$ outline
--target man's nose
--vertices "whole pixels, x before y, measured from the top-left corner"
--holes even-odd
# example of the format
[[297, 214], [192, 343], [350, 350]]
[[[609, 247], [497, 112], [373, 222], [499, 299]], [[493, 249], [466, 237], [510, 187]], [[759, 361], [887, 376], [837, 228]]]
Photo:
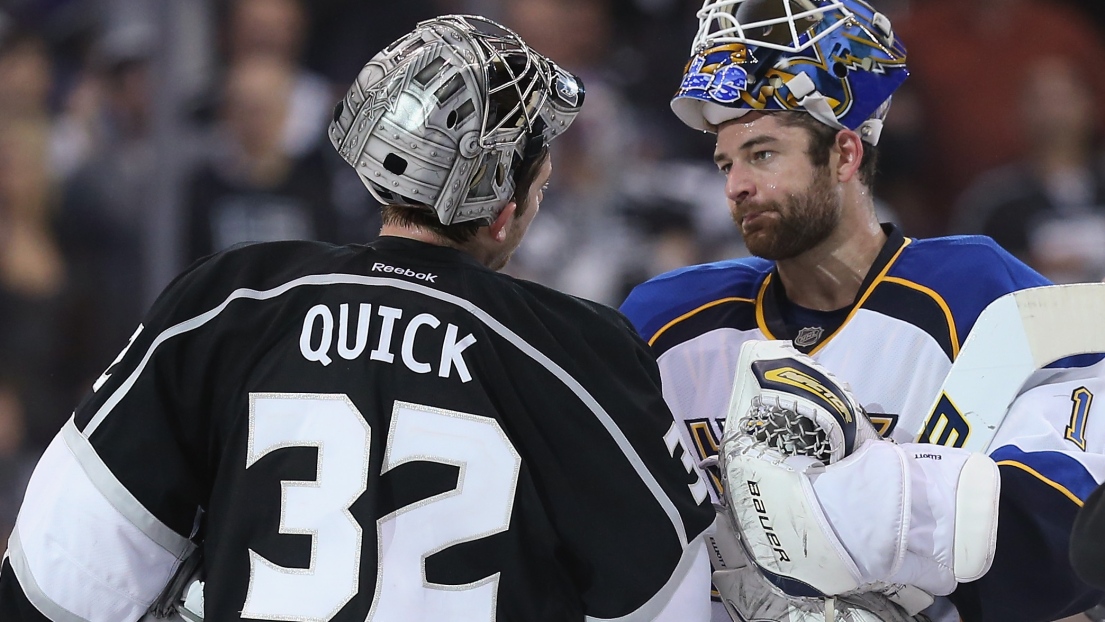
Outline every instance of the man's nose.
[[725, 192], [728, 199], [738, 205], [755, 195], [756, 191], [752, 178], [749, 174], [740, 167], [734, 165], [726, 176]]

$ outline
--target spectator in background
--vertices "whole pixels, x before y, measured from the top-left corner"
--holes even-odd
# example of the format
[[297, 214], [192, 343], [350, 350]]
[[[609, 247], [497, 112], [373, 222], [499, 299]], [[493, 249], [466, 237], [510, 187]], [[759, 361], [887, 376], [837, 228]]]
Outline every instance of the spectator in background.
[[663, 159], [677, 158], [701, 164], [701, 154], [713, 148], [714, 141], [708, 133], [687, 133], [686, 129], [670, 111], [671, 96], [677, 90], [689, 48], [688, 43], [699, 28], [696, 13], [702, 6], [702, 0], [611, 0], [618, 26], [617, 30], [620, 46], [607, 62], [615, 66], [625, 94], [640, 108], [639, 115], [649, 124], [649, 139], [644, 147], [651, 152], [660, 151]]
[[52, 86], [51, 62], [45, 42], [37, 35], [27, 32], [13, 31], [0, 40], [0, 113], [10, 117], [21, 115], [41, 114], [48, 110], [49, 97]]
[[0, 367], [11, 373], [25, 415], [28, 440], [38, 448], [44, 448], [76, 403], [77, 391], [71, 381], [67, 333], [70, 275], [54, 226], [56, 192], [51, 180], [48, 162], [49, 130], [45, 118], [38, 116], [16, 116], [0, 120], [0, 319]]
[[51, 177], [62, 178], [69, 174], [86, 155], [88, 138], [78, 124], [66, 117], [60, 122], [51, 117], [51, 96], [55, 87], [54, 80], [53, 63], [48, 45], [42, 37], [31, 31], [20, 30], [12, 26], [6, 35], [0, 38], [0, 117], [10, 118], [32, 116], [41, 116], [48, 121], [49, 169]]
[[336, 240], [327, 234], [326, 239], [339, 242], [362, 242], [375, 236], [380, 227], [379, 212], [352, 169], [339, 159], [334, 152], [320, 143], [340, 94], [360, 69], [360, 64], [348, 75], [340, 74], [336, 82], [342, 86], [336, 90], [330, 77], [306, 66], [303, 60], [309, 38], [327, 40], [342, 36], [332, 29], [340, 26], [340, 33], [355, 27], [358, 42], [372, 45], [367, 51], [352, 53], [345, 60], [369, 57], [418, 21], [433, 16], [433, 12], [419, 13], [415, 10], [419, 2], [407, 2], [402, 9], [388, 8], [385, 13], [417, 13], [419, 18], [390, 24], [397, 32], [383, 41], [375, 42], [371, 31], [375, 31], [375, 20], [385, 19], [381, 7], [358, 3], [354, 10], [368, 9], [373, 12], [371, 19], [357, 20], [338, 8], [344, 22], [328, 22], [323, 29], [315, 28], [314, 12], [324, 12], [344, 3], [333, 0], [306, 2], [302, 0], [232, 0], [223, 27], [228, 67], [243, 60], [259, 56], [267, 57], [290, 68], [292, 83], [285, 116], [280, 144], [287, 155], [294, 159], [316, 159], [315, 151], [319, 151], [328, 168], [326, 175], [331, 193], [327, 198], [333, 205], [341, 222]]
[[608, 304], [615, 304], [622, 293], [625, 260], [630, 256], [629, 233], [621, 213], [624, 175], [639, 162], [643, 136], [632, 105], [623, 97], [613, 77], [609, 54], [613, 36], [610, 0], [513, 0], [503, 5], [505, 23], [541, 53], [556, 59], [566, 68], [582, 78], [587, 94], [587, 103], [575, 121], [577, 131], [560, 139], [554, 148], [557, 160], [556, 183], [546, 194], [542, 207], [543, 215], [531, 228], [528, 245], [520, 249], [510, 269], [514, 275], [532, 279], [563, 291]]
[[880, 222], [894, 221], [907, 235], [922, 235], [933, 229], [931, 214], [933, 205], [928, 200], [919, 173], [923, 164], [927, 132], [924, 111], [918, 95], [908, 79], [893, 95], [894, 114], [887, 116], [878, 145], [879, 158], [873, 188], [876, 198], [876, 208], [884, 207], [884, 212], [879, 214]]
[[[363, 0], [304, 0], [302, 7], [307, 11], [310, 34], [307, 38], [304, 56], [306, 64], [317, 71], [333, 84], [339, 85], [339, 97], [350, 82], [355, 79], [362, 67], [361, 59], [369, 58], [402, 35], [420, 21], [439, 15], [452, 13], [490, 15], [496, 13], [482, 5], [497, 4], [500, 0], [404, 0], [397, 2], [367, 2]], [[336, 104], [337, 96], [330, 105]]]
[[29, 469], [76, 405], [78, 391], [72, 370], [76, 362], [74, 353], [68, 350], [72, 315], [69, 297], [71, 281], [67, 265], [53, 228], [54, 195], [49, 163], [49, 125], [42, 115], [6, 115], [0, 119], [0, 536], [8, 533]]
[[283, 130], [281, 145], [290, 156], [298, 157], [317, 147], [331, 116], [331, 112], [338, 98], [331, 85], [324, 77], [302, 66], [302, 52], [308, 28], [307, 17], [300, 0], [233, 0], [225, 27], [225, 41], [228, 65], [232, 66], [245, 59], [255, 56], [267, 56], [291, 68], [292, 83]]
[[1016, 162], [985, 173], [970, 186], [956, 206], [958, 229], [966, 233], [984, 233], [1055, 282], [1098, 280], [1105, 276], [1105, 153], [1101, 148], [1101, 119], [1092, 85], [1082, 79], [1084, 68], [1065, 56], [1047, 56], [1035, 59], [1026, 72], [1020, 101], [1018, 122], [1028, 147], [1025, 156]]
[[1097, 94], [1096, 115], [1105, 119], [1105, 48], [1100, 35], [1081, 14], [1061, 4], [1039, 0], [930, 0], [914, 3], [908, 19], [896, 22], [899, 35], [907, 42], [912, 79], [926, 116], [927, 142], [923, 186], [928, 190], [929, 222], [925, 230], [907, 231], [911, 235], [943, 234], [949, 227], [951, 212], [945, 208], [982, 172], [1016, 160], [1026, 153], [1017, 104], [1025, 82], [1035, 78], [1029, 67], [1039, 57], [1054, 55], [1069, 59], [1079, 70], [1079, 79], [1093, 86]]
[[89, 366], [80, 371], [88, 386], [125, 344], [139, 322], [146, 296], [155, 284], [146, 283], [148, 261], [151, 251], [147, 243], [157, 175], [156, 151], [152, 134], [151, 75], [152, 31], [119, 30], [107, 33], [96, 47], [86, 85], [97, 94], [96, 106], [89, 127], [93, 139], [86, 162], [65, 182], [59, 217], [59, 234], [79, 289], [81, 330], [75, 331], [88, 355]]
[[219, 120], [214, 132], [216, 143], [211, 157], [194, 171], [187, 183], [185, 209], [188, 260], [193, 260], [240, 242], [297, 239], [336, 241], [339, 236], [339, 217], [332, 203], [329, 169], [319, 150], [313, 150], [301, 156], [292, 156], [283, 146], [284, 130], [293, 91], [295, 68], [274, 56], [258, 55], [239, 60], [227, 73]]

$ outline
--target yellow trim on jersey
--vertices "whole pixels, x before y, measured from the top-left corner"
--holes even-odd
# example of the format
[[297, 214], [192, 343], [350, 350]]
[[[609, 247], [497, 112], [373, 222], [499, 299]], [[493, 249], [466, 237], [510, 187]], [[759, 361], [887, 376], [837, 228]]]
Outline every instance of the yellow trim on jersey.
[[[812, 356], [827, 345], [838, 332], [847, 324], [870, 295], [876, 286], [884, 279], [886, 274], [905, 248], [913, 241], [909, 238], [904, 238], [904, 242], [887, 263], [862, 296], [845, 319], [841, 322], [840, 326], [826, 337], [814, 348], [808, 353]], [[761, 331], [770, 339], [776, 339], [767, 328], [763, 313], [763, 297], [772, 274], [769, 274], [762, 287], [756, 301], [756, 319]]]
[[676, 324], [708, 308], [728, 302], [754, 302], [753, 300], [745, 298], [733, 297], [728, 297], [709, 302], [678, 317], [672, 320], [659, 329], [648, 341], [648, 345], [652, 346], [657, 339], [667, 330]]
[[912, 241], [910, 238], [904, 238], [903, 243], [893, 256], [886, 264], [877, 276], [872, 281], [870, 285], [853, 307], [851, 311], [836, 330], [825, 338], [821, 343], [810, 351], [809, 355], [812, 356], [825, 347], [831, 340], [843, 327], [847, 325], [869, 297], [877, 286], [885, 279], [887, 273], [899, 257], [903, 251]]
[[1012, 460], [1003, 460], [995, 463], [1000, 466], [1002, 465], [1015, 467], [1025, 471], [1066, 496], [1078, 506], [1082, 507], [1085, 503], [1065, 487], [1058, 483], [1044, 476], [1030, 467], [1020, 462]]
[[949, 307], [942, 297], [935, 291], [927, 287], [911, 281], [897, 277], [886, 277], [884, 281], [895, 283], [924, 293], [937, 303], [945, 315], [948, 325], [952, 351], [952, 360], [958, 357], [959, 347], [959, 342], [953, 315]]
[[[890, 277], [886, 275], [904, 250], [913, 240], [906, 236], [902, 244], [865, 291], [848, 315], [834, 333], [830, 334], [809, 353], [813, 355], [826, 346], [839, 331], [850, 321], [879, 284], [884, 281], [899, 284], [921, 292], [929, 296], [943, 311], [948, 322], [953, 360], [957, 358], [960, 346], [953, 316], [947, 304], [937, 292], [925, 286], [897, 277]], [[728, 302], [752, 302], [755, 307], [755, 317], [757, 326], [767, 340], [779, 339], [769, 330], [764, 313], [763, 300], [773, 275], [769, 273], [763, 282], [754, 300], [736, 297], [729, 297], [709, 302], [672, 320], [659, 329], [647, 342], [651, 346], [666, 331], [676, 324], [708, 308]]]
[[771, 333], [767, 326], [763, 311], [764, 307], [763, 300], [773, 274], [769, 273], [762, 284], [755, 301], [755, 312], [757, 326], [765, 336], [767, 340], [776, 340], [779, 339]]

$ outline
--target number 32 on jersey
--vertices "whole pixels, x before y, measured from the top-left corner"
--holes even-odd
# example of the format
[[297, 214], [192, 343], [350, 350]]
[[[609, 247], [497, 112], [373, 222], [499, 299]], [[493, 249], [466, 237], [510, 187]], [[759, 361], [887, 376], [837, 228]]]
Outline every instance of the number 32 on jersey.
[[[482, 538], [508, 529], [521, 460], [496, 419], [397, 401], [393, 408], [383, 464], [384, 472], [411, 461], [428, 461], [460, 466], [456, 488], [400, 509], [377, 521], [379, 549], [380, 569], [368, 619], [446, 619], [450, 612], [467, 611], [473, 619], [494, 619], [498, 574], [464, 586], [435, 586], [424, 580], [422, 558], [458, 543]], [[329, 621], [360, 589], [362, 528], [348, 510], [368, 486], [372, 428], [346, 395], [251, 394], [246, 469], [270, 452], [290, 447], [317, 447], [319, 456], [315, 481], [282, 481], [280, 533], [310, 535], [313, 540], [310, 567], [286, 569], [249, 550], [251, 578], [242, 612], [244, 619]], [[431, 522], [439, 527], [431, 531], [420, 527]]]

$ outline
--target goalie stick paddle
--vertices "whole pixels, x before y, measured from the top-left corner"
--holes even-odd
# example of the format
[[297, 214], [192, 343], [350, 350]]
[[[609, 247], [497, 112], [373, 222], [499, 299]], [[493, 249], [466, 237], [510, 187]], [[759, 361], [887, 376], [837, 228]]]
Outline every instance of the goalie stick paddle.
[[927, 442], [985, 452], [999, 429], [1011, 404], [1033, 372], [1057, 360], [1074, 355], [1105, 352], [1105, 283], [1042, 286], [1009, 293], [995, 300], [982, 311], [949, 371], [917, 437], [918, 442]]

